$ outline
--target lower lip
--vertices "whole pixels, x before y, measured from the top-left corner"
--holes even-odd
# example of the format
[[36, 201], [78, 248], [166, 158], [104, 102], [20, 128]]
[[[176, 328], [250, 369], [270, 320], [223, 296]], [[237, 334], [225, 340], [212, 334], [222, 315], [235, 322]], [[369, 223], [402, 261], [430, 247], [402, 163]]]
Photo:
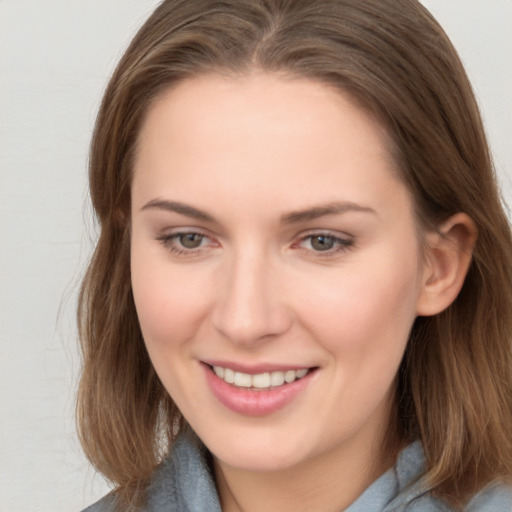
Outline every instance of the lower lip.
[[216, 375], [209, 366], [204, 365], [207, 382], [212, 392], [219, 402], [232, 411], [241, 414], [248, 416], [261, 416], [273, 413], [283, 408], [298, 396], [308, 385], [314, 372], [310, 371], [307, 375], [293, 382], [267, 390], [257, 391], [236, 387], [227, 383]]

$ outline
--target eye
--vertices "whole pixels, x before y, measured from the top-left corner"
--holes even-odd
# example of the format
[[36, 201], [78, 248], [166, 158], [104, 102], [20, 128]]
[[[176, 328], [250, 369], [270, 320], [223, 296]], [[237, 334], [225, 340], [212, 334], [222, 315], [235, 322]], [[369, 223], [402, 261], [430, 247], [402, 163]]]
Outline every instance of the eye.
[[336, 240], [334, 237], [326, 235], [315, 235], [310, 237], [310, 241], [309, 242], [312, 248], [317, 251], [324, 251], [331, 250], [335, 246]]
[[345, 251], [352, 247], [354, 243], [352, 239], [347, 237], [345, 238], [328, 233], [313, 233], [302, 238], [298, 244], [299, 247], [316, 253], [325, 253], [325, 255], [337, 254], [342, 251]]
[[185, 233], [176, 235], [177, 240], [184, 248], [189, 249], [195, 249], [201, 246], [202, 243], [205, 236], [198, 233]]
[[175, 254], [186, 256], [192, 256], [196, 255], [209, 246], [216, 246], [215, 242], [208, 236], [202, 233], [194, 231], [184, 231], [166, 234], [156, 237], [166, 249]]

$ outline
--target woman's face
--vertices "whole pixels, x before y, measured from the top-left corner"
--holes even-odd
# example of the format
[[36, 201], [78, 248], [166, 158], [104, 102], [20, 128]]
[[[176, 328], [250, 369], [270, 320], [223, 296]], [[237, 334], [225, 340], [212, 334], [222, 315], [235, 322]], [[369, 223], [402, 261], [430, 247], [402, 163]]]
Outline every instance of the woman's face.
[[268, 471], [289, 468], [317, 458], [357, 457], [378, 447], [387, 429], [396, 375], [421, 296], [424, 272], [410, 194], [396, 175], [385, 132], [377, 121], [344, 95], [316, 82], [256, 73], [247, 77], [229, 78], [212, 75], [191, 79], [166, 92], [152, 107], [142, 129], [136, 158], [132, 195], [131, 273], [136, 307], [148, 352], [160, 379], [194, 430], [220, 462], [236, 468]]

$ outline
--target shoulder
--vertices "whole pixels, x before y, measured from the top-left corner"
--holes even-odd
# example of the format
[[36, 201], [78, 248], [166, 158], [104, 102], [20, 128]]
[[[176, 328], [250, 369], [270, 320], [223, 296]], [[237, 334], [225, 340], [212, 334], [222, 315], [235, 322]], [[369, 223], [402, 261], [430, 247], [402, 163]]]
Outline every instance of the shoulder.
[[[395, 495], [384, 508], [384, 512], [456, 512], [447, 502], [433, 495], [428, 490], [425, 473], [426, 467], [423, 449], [420, 443], [416, 442], [402, 451], [392, 472], [394, 479], [392, 483], [395, 488]], [[512, 512], [512, 488], [502, 484], [491, 484], [474, 496], [464, 508], [464, 512]]]
[[[171, 512], [220, 512], [220, 507], [213, 477], [210, 468], [207, 451], [197, 438], [192, 433], [182, 433], [174, 443], [169, 455], [155, 471], [146, 494], [146, 503], [140, 512], [159, 512], [165, 510]], [[82, 512], [119, 512], [116, 503], [115, 495], [111, 493]]]
[[[512, 512], [512, 488], [501, 485], [494, 485], [486, 488], [471, 499], [469, 503], [464, 507], [463, 512]], [[388, 512], [456, 512], [456, 509], [453, 508], [444, 501], [433, 496], [428, 492], [418, 494], [410, 499], [385, 510]]]
[[107, 495], [95, 503], [86, 508], [81, 512], [116, 512], [115, 501], [111, 495]]
[[495, 484], [487, 487], [473, 498], [466, 507], [465, 512], [512, 512], [512, 487], [501, 484]]
[[[464, 507], [463, 512], [512, 512], [512, 488], [504, 485], [495, 484], [487, 487], [472, 498], [468, 504]], [[404, 508], [404, 512], [455, 512], [455, 510], [445, 503], [427, 493], [417, 498]]]

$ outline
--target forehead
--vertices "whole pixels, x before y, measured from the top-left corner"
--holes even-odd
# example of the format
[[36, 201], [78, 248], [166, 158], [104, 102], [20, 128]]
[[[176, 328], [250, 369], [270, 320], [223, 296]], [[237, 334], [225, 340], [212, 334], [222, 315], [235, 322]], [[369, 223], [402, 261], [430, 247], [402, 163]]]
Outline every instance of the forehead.
[[[386, 182], [395, 187], [397, 180], [396, 166], [391, 154], [389, 136], [379, 121], [348, 95], [320, 82], [261, 73], [254, 73], [246, 76], [230, 77], [213, 74], [185, 80], [166, 91], [152, 105], [141, 131], [135, 162], [134, 188], [150, 188], [143, 195], [155, 194], [157, 190], [173, 195], [179, 194], [182, 187], [187, 187], [187, 194], [217, 184], [225, 195], [241, 193], [243, 188], [267, 193], [267, 198], [293, 202], [293, 198], [304, 197], [305, 189], [322, 201], [339, 200], [363, 200], [365, 187], [372, 190]], [[349, 198], [330, 197], [337, 192], [353, 196]]]
[[[233, 75], [210, 73], [197, 76], [180, 81], [159, 94], [151, 104], [142, 128], [141, 139], [148, 130], [147, 124], [161, 121], [164, 116], [169, 121], [178, 121], [180, 125], [189, 121], [198, 128], [200, 124], [226, 128], [230, 119], [237, 121], [237, 132], [247, 128], [253, 130], [257, 122], [267, 123], [267, 129], [276, 128], [279, 121], [284, 122], [284, 129], [288, 134], [293, 129], [305, 132], [309, 125], [316, 132], [320, 126], [316, 123], [320, 118], [328, 131], [333, 113], [340, 113], [345, 117], [351, 116], [350, 123], [355, 124], [361, 129], [364, 125], [382, 140], [384, 145], [390, 145], [392, 140], [383, 125], [363, 102], [347, 92], [321, 81], [281, 74], [254, 71], [247, 74]], [[297, 125], [293, 122], [298, 120], [303, 121]], [[182, 132], [180, 127], [177, 131]]]

